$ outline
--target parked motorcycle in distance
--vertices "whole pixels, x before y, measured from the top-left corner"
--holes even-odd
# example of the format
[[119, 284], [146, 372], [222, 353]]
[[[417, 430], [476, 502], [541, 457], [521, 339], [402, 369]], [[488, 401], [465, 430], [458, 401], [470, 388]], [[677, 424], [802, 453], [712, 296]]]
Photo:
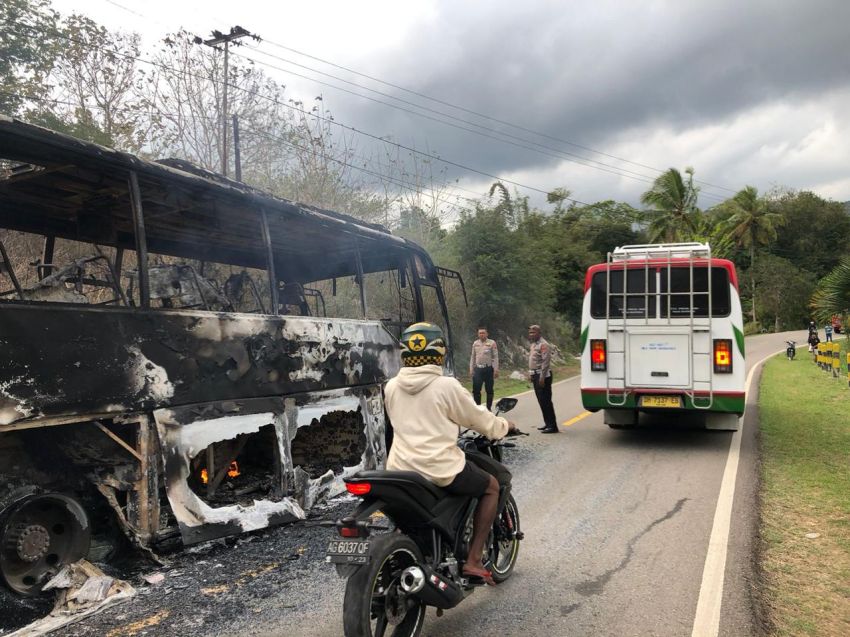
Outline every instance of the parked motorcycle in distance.
[[[341, 539], [330, 540], [325, 561], [335, 564], [339, 575], [347, 579], [343, 609], [344, 637], [416, 637], [422, 630], [427, 606], [437, 607], [439, 616], [443, 610], [455, 607], [483, 583], [462, 574], [462, 568], [467, 557], [477, 499], [449, 494], [416, 472], [406, 471], [361, 471], [345, 480], [348, 491], [363, 498], [353, 513], [336, 524]], [[515, 565], [522, 536], [517, 505], [510, 493], [510, 483], [501, 483], [498, 513], [485, 548], [485, 560], [495, 582], [500, 584], [509, 578]], [[461, 447], [483, 453], [494, 459], [501, 456], [501, 447], [514, 445], [468, 432], [458, 440]], [[511, 410], [518, 399], [502, 398], [496, 405], [496, 414]], [[376, 525], [371, 518], [380, 511], [393, 527]]]
[[792, 340], [788, 340], [790, 341], [786, 341], [787, 346], [786, 353], [788, 360], [794, 360], [796, 353], [796, 342]]

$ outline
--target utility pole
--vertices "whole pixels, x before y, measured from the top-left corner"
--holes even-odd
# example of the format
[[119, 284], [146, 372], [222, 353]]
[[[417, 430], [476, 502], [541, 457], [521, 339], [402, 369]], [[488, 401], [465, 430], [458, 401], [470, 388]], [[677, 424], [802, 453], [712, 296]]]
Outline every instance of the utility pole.
[[228, 105], [227, 101], [228, 91], [228, 78], [229, 46], [230, 42], [246, 36], [259, 40], [258, 36], [252, 34], [240, 26], [233, 26], [227, 35], [217, 30], [212, 31], [212, 39], [202, 40], [198, 37], [195, 38], [195, 43], [202, 43], [218, 50], [220, 45], [224, 44], [224, 74], [222, 108], [222, 138], [221, 151], [222, 175], [227, 176], [228, 160], [227, 145], [229, 121], [228, 120]]
[[241, 154], [239, 133], [238, 118], [238, 114], [233, 114], [232, 117], [233, 130], [234, 148], [234, 158], [235, 176], [236, 180], [240, 182], [242, 181], [241, 168]]

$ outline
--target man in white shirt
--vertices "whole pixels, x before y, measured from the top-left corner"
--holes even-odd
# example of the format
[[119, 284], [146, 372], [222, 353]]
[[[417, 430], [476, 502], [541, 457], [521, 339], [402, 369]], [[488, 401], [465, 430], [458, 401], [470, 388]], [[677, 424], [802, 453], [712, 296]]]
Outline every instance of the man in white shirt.
[[481, 578], [489, 584], [493, 583], [491, 574], [483, 564], [484, 545], [497, 512], [500, 485], [494, 477], [468, 460], [456, 443], [461, 427], [469, 428], [491, 439], [500, 439], [515, 428], [514, 424], [474, 403], [471, 396], [455, 378], [444, 376], [442, 368], [446, 351], [442, 330], [432, 323], [416, 323], [405, 330], [401, 337], [401, 354], [403, 366], [398, 375], [387, 383], [385, 390], [385, 404], [393, 430], [393, 440], [387, 462], [387, 469], [415, 471], [452, 494], [480, 498], [474, 517], [473, 534], [467, 560], [463, 567], [463, 574]]

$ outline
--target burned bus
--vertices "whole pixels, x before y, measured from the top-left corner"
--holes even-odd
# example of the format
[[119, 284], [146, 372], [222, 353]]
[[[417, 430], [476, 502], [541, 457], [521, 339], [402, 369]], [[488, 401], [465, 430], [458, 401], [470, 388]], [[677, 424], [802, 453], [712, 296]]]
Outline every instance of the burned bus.
[[172, 543], [190, 544], [300, 519], [318, 501], [342, 491], [342, 478], [360, 469], [382, 467], [386, 450], [382, 385], [398, 371], [397, 337], [406, 324], [426, 319], [444, 324], [451, 339], [441, 279], [458, 274], [434, 266], [426, 251], [378, 226], [349, 216], [287, 201], [178, 160], [149, 161], [0, 116], [0, 575], [9, 589], [33, 595], [60, 566], [88, 555], [101, 561], [126, 540], [145, 552]]

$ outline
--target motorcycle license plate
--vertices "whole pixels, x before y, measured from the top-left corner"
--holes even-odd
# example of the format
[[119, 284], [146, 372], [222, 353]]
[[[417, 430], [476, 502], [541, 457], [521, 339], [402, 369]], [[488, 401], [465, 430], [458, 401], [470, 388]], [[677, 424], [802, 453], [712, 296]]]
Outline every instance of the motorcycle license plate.
[[640, 407], [663, 408], [681, 408], [681, 398], [678, 396], [640, 396]]
[[337, 564], [367, 564], [370, 558], [369, 553], [370, 541], [362, 539], [350, 540], [341, 539], [343, 540], [330, 540], [326, 554], [326, 562]]

